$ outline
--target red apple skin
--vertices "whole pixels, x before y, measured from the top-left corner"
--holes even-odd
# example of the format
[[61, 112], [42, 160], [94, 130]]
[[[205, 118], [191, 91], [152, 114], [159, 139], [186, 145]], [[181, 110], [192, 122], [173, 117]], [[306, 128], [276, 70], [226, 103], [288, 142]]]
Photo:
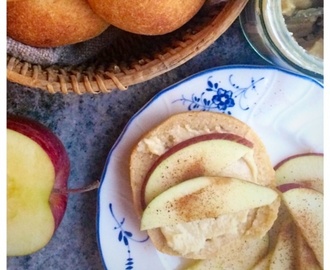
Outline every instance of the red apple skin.
[[321, 192], [312, 186], [314, 185], [310, 184], [312, 183], [307, 181], [304, 181], [300, 182], [288, 183], [282, 184], [278, 186], [277, 187], [278, 190], [283, 193], [291, 189], [296, 188], [307, 188], [315, 190], [319, 192]]
[[[317, 191], [319, 191], [314, 188], [312, 183], [308, 181], [303, 181], [299, 182], [289, 183], [282, 184], [276, 187], [282, 193], [289, 190], [293, 188], [309, 188]], [[324, 156], [324, 154], [322, 153], [310, 152], [312, 153], [305, 153], [293, 155], [288, 157], [284, 159], [274, 166], [274, 170], [276, 170], [280, 167], [285, 163], [293, 158], [295, 158], [305, 156]]]
[[296, 188], [307, 188], [307, 186], [302, 183], [294, 182], [296, 183], [286, 183], [278, 186], [277, 188], [279, 191], [283, 193], [291, 189]]
[[171, 155], [180, 150], [186, 147], [199, 142], [209, 140], [220, 140], [218, 139], [233, 141], [244, 145], [250, 148], [253, 148], [253, 143], [246, 139], [242, 137], [235, 134], [229, 133], [208, 133], [210, 134], [205, 134], [194, 137], [191, 138], [183, 141], [175, 145], [168, 150], [156, 160], [147, 173], [141, 188], [141, 204], [143, 208], [143, 210], [146, 206], [145, 200], [144, 199], [145, 195], [145, 190], [147, 183], [148, 180], [151, 174], [160, 163]]
[[28, 137], [36, 142], [43, 148], [50, 158], [54, 166], [55, 172], [55, 180], [53, 190], [50, 196], [49, 201], [55, 222], [55, 230], [57, 229], [61, 222], [67, 206], [68, 195], [65, 193], [56, 192], [56, 190], [67, 190], [67, 184], [70, 173], [70, 161], [68, 155], [64, 146], [58, 137], [48, 128], [42, 124], [32, 119], [21, 116], [7, 115], [7, 129], [10, 129], [20, 133]]
[[301, 157], [302, 156], [310, 156], [314, 155], [319, 156], [324, 156], [324, 154], [322, 153], [301, 153], [303, 154], [298, 154], [290, 156], [282, 160], [274, 166], [274, 170], [276, 170], [282, 165], [288, 161], [293, 158]]

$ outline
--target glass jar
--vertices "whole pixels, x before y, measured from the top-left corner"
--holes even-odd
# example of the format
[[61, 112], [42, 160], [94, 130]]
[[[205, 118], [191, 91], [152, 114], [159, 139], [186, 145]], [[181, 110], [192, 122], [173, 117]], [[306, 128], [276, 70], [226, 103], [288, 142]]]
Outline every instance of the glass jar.
[[281, 0], [250, 0], [240, 15], [240, 23], [246, 38], [254, 50], [267, 61], [271, 63], [290, 70], [302, 73], [320, 80], [323, 80], [323, 59], [315, 56], [311, 54], [298, 44], [292, 33], [288, 30], [282, 11]]

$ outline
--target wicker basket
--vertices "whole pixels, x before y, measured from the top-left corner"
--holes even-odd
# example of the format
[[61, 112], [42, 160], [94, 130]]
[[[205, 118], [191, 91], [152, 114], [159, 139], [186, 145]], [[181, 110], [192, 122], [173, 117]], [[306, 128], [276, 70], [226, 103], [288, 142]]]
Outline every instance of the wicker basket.
[[184, 26], [172, 33], [162, 36], [147, 37], [127, 33], [116, 40], [106, 51], [91, 61], [75, 66], [55, 66], [45, 67], [23, 61], [7, 54], [7, 79], [18, 84], [47, 91], [51, 93], [68, 93], [73, 92], [77, 94], [91, 93], [93, 94], [108, 93], [115, 89], [125, 90], [131, 85], [146, 81], [175, 68], [192, 58], [208, 47], [223, 33], [228, 29], [241, 12], [248, 0], [229, 0], [226, 4], [217, 5], [213, 8], [203, 12], [199, 12], [195, 17]]

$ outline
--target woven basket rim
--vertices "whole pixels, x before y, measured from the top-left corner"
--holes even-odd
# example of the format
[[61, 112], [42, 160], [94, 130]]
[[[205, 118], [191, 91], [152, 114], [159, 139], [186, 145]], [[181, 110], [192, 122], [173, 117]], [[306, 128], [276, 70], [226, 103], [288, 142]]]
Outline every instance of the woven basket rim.
[[125, 90], [130, 86], [147, 81], [155, 77], [163, 74], [183, 64], [206, 49], [208, 47], [228, 29], [237, 18], [249, 0], [229, 0], [208, 24], [200, 30], [190, 34], [188, 38], [184, 41], [178, 41], [175, 48], [170, 48], [166, 53], [160, 53], [153, 59], [141, 60], [135, 63], [133, 69], [127, 69], [120, 67], [115, 67], [111, 69], [99, 70], [94, 70], [84, 66], [68, 67], [63, 67], [54, 65], [49, 67], [44, 67], [21, 60], [7, 53], [7, 80], [21, 85], [46, 91], [53, 94], [58, 93], [66, 94], [70, 93], [81, 94], [89, 93], [94, 94], [105, 93], [109, 93], [116, 89], [119, 90]]

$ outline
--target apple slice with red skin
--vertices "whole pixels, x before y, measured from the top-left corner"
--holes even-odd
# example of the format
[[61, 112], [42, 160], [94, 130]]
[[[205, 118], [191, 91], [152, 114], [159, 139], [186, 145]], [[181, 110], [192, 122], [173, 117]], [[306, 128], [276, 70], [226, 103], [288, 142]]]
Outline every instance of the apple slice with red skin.
[[223, 214], [240, 212], [239, 211], [252, 209], [272, 204], [278, 197], [278, 192], [268, 187], [263, 186], [247, 181], [239, 179], [226, 177], [208, 177], [199, 177], [184, 181], [168, 189], [160, 194], [149, 203], [143, 213], [141, 220], [141, 230], [146, 230], [171, 225], [209, 218], [215, 218]]
[[[242, 137], [234, 134], [226, 133], [210, 133], [188, 139], [172, 147], [157, 159], [146, 175], [141, 191], [142, 206], [143, 208], [154, 198], [162, 192], [175, 185], [185, 180], [200, 176], [225, 176], [238, 177], [242, 179], [248, 180], [255, 176], [256, 170], [253, 157], [253, 143]], [[238, 170], [234, 165], [242, 157], [244, 161], [239, 166], [239, 175], [236, 175]], [[250, 157], [243, 157], [249, 152]]]
[[305, 183], [301, 183], [295, 182], [297, 183], [288, 183], [282, 184], [278, 186], [277, 185], [277, 189], [283, 193], [291, 189], [298, 188], [300, 188], [307, 187], [303, 184]]
[[[309, 193], [309, 189], [313, 193], [318, 192], [314, 197], [319, 199], [320, 195], [323, 191], [323, 153], [304, 153], [290, 156], [281, 161], [274, 167], [276, 179], [277, 188], [282, 194], [282, 199], [283, 203], [280, 208], [278, 218], [275, 223], [270, 232], [271, 246], [271, 250], [275, 250], [278, 239], [286, 235], [287, 238], [292, 238], [292, 241], [286, 240], [287, 244], [281, 247], [280, 256], [281, 262], [277, 260], [278, 263], [271, 263], [273, 267], [277, 265], [279, 269], [320, 269], [314, 253], [302, 234], [304, 230], [314, 231], [317, 226], [312, 225], [302, 218], [304, 215], [308, 220], [315, 218], [318, 222], [323, 223], [323, 219], [319, 215], [315, 216], [312, 210], [304, 204], [308, 204], [313, 205], [313, 195], [303, 195], [300, 193]], [[285, 233], [284, 227], [289, 228], [289, 223], [294, 223], [294, 226], [290, 233]], [[281, 254], [286, 248], [288, 253]], [[282, 265], [284, 262], [289, 264], [286, 266]], [[309, 243], [314, 243], [312, 239]], [[301, 229], [302, 225], [306, 228]], [[315, 248], [318, 245], [313, 244]], [[293, 254], [292, 249], [296, 252]]]
[[323, 193], [323, 153], [304, 153], [302, 154], [293, 155], [283, 160], [277, 164], [274, 168], [275, 172], [276, 182], [282, 192], [292, 188], [301, 187], [311, 188]]

